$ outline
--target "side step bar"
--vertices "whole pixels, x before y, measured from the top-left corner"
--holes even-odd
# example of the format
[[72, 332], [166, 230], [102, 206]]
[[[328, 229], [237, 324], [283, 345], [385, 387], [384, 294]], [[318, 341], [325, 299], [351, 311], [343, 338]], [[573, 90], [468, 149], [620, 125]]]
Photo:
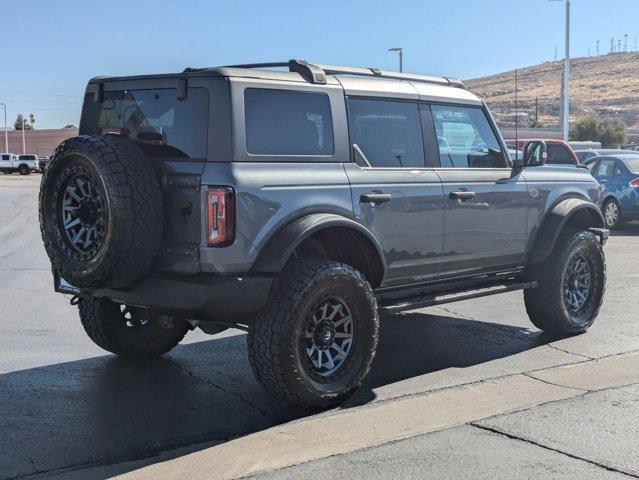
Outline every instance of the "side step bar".
[[491, 286], [453, 293], [439, 294], [421, 296], [402, 300], [394, 304], [380, 306], [379, 310], [384, 313], [395, 313], [403, 311], [438, 305], [496, 294], [500, 293], [537, 287], [537, 281], [532, 282], [512, 283]]

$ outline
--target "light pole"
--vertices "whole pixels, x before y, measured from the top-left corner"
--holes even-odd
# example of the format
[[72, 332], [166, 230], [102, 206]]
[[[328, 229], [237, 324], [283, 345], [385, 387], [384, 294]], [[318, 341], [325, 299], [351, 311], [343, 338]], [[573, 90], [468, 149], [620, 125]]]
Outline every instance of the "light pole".
[[403, 70], [403, 49], [400, 47], [395, 47], [393, 48], [389, 48], [388, 51], [391, 52], [398, 52], [399, 54], [399, 72], [402, 72]]
[[[563, 90], [564, 93], [563, 98], [563, 117], [562, 121], [563, 139], [567, 142], [569, 138], [569, 89], [570, 67], [570, 0], [563, 0], [565, 3], [565, 54], [564, 67]], [[557, 2], [562, 0], [553, 0]]]
[[25, 137], [25, 123], [24, 116], [22, 116], [22, 138], [23, 154], [26, 154]]
[[4, 126], [5, 132], [4, 130], [5, 142], [5, 153], [9, 153], [8, 144], [8, 136], [7, 115], [7, 107], [5, 103], [0, 103], [4, 108]]

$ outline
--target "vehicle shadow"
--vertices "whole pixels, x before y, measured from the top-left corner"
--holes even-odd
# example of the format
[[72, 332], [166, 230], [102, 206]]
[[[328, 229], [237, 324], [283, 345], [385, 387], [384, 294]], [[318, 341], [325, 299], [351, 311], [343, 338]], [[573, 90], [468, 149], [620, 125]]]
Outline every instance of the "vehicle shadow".
[[[313, 414], [308, 411], [291, 407], [269, 397], [254, 379], [248, 365], [244, 335], [234, 335], [178, 346], [169, 356], [143, 363], [131, 363], [110, 355], [30, 369], [0, 375], [0, 479], [42, 472], [52, 472], [84, 465], [105, 465], [147, 457], [152, 464], [154, 453], [191, 445], [191, 451], [198, 450], [203, 442], [221, 442]], [[374, 390], [400, 381], [453, 367], [459, 369], [514, 355], [552, 341], [551, 337], [519, 327], [479, 322], [467, 319], [414, 312], [383, 319], [379, 352], [366, 384], [342, 409], [375, 400]], [[117, 466], [118, 474], [137, 468], [125, 463]], [[428, 376], [415, 380], [427, 386]]]
[[610, 232], [610, 236], [625, 236], [623, 237], [632, 236], [639, 236], [639, 221], [634, 221], [626, 223], [619, 228]]

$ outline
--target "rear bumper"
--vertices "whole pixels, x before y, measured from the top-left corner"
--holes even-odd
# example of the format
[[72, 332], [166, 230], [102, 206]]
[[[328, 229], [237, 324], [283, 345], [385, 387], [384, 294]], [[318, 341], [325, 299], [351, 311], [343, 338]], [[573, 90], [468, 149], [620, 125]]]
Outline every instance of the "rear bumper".
[[189, 318], [232, 323], [253, 315], [267, 304], [275, 277], [266, 276], [232, 277], [204, 274], [189, 276], [165, 276], [149, 277], [133, 287], [122, 289], [100, 289], [80, 294], [101, 298], [109, 298], [124, 304], [147, 307], [168, 313], [186, 316]]

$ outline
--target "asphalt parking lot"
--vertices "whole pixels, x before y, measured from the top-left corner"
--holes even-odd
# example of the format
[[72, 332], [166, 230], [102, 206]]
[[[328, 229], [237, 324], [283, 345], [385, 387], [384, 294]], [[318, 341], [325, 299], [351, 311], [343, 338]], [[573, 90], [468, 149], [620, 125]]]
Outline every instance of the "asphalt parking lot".
[[48, 260], [40, 240], [37, 219], [37, 195], [40, 176], [0, 176], [0, 460], [0, 479], [56, 475], [60, 478], [108, 478], [119, 475], [135, 478], [225, 478], [254, 475], [263, 478], [365, 478], [385, 476], [400, 478], [608, 478], [639, 477], [639, 299], [639, 223], [613, 234], [606, 247], [608, 283], [604, 305], [595, 326], [585, 335], [558, 340], [539, 331], [528, 322], [520, 291], [415, 311], [383, 319], [379, 354], [365, 386], [341, 408], [315, 415], [283, 405], [269, 398], [250, 374], [243, 332], [229, 331], [213, 337], [194, 331], [170, 354], [158, 360], [140, 364], [125, 362], [97, 348], [86, 336], [68, 299], [53, 292]]

